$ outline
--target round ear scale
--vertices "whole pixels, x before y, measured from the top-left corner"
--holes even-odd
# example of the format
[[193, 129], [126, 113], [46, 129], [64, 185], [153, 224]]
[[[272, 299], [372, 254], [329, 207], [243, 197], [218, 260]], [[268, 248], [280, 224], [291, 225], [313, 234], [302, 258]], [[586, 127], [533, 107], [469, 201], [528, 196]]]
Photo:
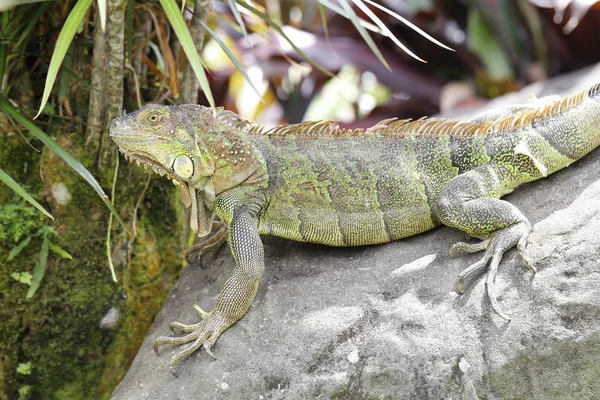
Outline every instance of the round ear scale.
[[188, 156], [184, 155], [179, 155], [175, 160], [173, 165], [173, 169], [174, 173], [184, 179], [188, 179], [192, 177], [194, 172], [194, 166], [192, 160]]

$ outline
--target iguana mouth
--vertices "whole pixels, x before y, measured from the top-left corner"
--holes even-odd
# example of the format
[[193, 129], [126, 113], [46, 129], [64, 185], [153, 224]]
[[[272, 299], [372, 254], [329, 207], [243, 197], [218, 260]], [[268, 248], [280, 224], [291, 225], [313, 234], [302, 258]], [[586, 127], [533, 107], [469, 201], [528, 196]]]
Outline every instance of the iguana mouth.
[[151, 158], [140, 152], [131, 152], [125, 151], [119, 148], [119, 151], [131, 162], [136, 162], [139, 166], [143, 166], [146, 170], [149, 166], [153, 171], [161, 176], [167, 176], [173, 183], [179, 187], [184, 200], [184, 204], [187, 209], [192, 208], [192, 198], [195, 194], [188, 184], [175, 175], [170, 171], [164, 168], [164, 166]]
[[171, 171], [167, 169], [161, 164], [144, 154], [139, 152], [130, 152], [123, 150], [119, 148], [120, 152], [124, 155], [127, 160], [131, 162], [135, 162], [146, 169], [150, 167], [153, 171], [161, 176], [166, 176], [173, 181], [174, 184], [181, 186], [186, 185], [186, 184], [182, 179], [178, 177]]

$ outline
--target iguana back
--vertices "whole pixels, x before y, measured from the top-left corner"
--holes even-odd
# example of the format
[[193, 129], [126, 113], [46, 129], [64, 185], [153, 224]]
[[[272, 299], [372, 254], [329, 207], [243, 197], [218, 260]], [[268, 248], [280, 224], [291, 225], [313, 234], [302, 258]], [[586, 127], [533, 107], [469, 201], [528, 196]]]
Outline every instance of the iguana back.
[[330, 122], [307, 123], [272, 129], [249, 129], [249, 140], [260, 149], [267, 165], [268, 187], [260, 192], [266, 200], [257, 215], [259, 232], [296, 240], [338, 246], [353, 246], [388, 242], [423, 232], [441, 223], [438, 213], [441, 190], [452, 178], [485, 164], [493, 165], [499, 180], [494, 198], [498, 198], [510, 192], [520, 184], [545, 176], [575, 161], [597, 145], [600, 129], [594, 122], [600, 120], [597, 87], [565, 99], [550, 98], [534, 104], [493, 111], [468, 122], [447, 121], [434, 119], [412, 122], [388, 120], [367, 131], [343, 131]]

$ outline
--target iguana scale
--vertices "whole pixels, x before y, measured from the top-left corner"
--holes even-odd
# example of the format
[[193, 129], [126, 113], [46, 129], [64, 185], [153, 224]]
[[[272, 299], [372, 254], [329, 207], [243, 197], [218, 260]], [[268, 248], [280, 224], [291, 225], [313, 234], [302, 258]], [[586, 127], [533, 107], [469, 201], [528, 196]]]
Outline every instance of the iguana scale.
[[600, 85], [563, 99], [553, 96], [530, 103], [489, 111], [469, 121], [449, 121], [435, 118], [412, 121], [385, 120], [368, 129], [344, 130], [332, 121], [309, 122], [268, 128], [242, 119], [232, 112], [193, 105], [170, 106], [148, 105], [133, 113], [116, 117], [110, 126], [110, 134], [124, 155], [165, 175], [181, 188], [186, 204], [191, 210], [190, 227], [202, 237], [210, 234], [214, 213], [226, 224], [228, 241], [237, 266], [219, 294], [213, 312], [202, 312], [202, 321], [192, 325], [170, 324], [188, 334], [181, 337], [160, 337], [154, 343], [155, 351], [162, 344], [194, 343], [173, 358], [174, 363], [203, 346], [209, 354], [220, 334], [244, 315], [253, 301], [264, 269], [263, 248], [259, 234], [269, 234], [291, 239], [334, 246], [356, 246], [389, 242], [426, 231], [441, 224], [457, 228], [482, 241], [476, 244], [458, 243], [452, 247], [451, 254], [485, 251], [484, 256], [459, 275], [459, 291], [463, 282], [487, 268], [486, 286], [492, 309], [507, 320], [496, 299], [494, 281], [503, 253], [516, 245], [527, 266], [536, 271], [524, 254], [531, 224], [516, 207], [500, 198], [520, 185], [546, 176], [574, 162], [600, 144]]

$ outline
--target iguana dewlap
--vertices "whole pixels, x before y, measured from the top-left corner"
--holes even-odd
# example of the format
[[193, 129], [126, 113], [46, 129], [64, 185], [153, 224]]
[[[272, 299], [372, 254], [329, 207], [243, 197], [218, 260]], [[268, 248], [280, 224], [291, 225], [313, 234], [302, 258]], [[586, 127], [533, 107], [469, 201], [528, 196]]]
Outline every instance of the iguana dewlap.
[[497, 314], [507, 319], [497, 303], [494, 280], [503, 252], [515, 246], [532, 269], [524, 254], [530, 227], [528, 220], [515, 206], [499, 198], [523, 183], [544, 177], [572, 163], [600, 144], [600, 85], [564, 99], [553, 97], [487, 112], [470, 121], [447, 121], [442, 119], [386, 120], [366, 130], [343, 130], [335, 122], [323, 121], [268, 128], [240, 119], [235, 113], [193, 105], [171, 106], [148, 105], [133, 113], [114, 118], [109, 132], [123, 154], [172, 179], [181, 189], [187, 204], [192, 211], [190, 226], [202, 237], [210, 232], [214, 213], [228, 226], [227, 236], [237, 266], [219, 294], [214, 311], [202, 314], [203, 319], [194, 325], [170, 324], [188, 334], [181, 337], [159, 337], [153, 345], [194, 343], [174, 358], [174, 363], [202, 346], [209, 352], [221, 333], [243, 316], [253, 301], [264, 269], [263, 248], [259, 234], [269, 234], [296, 240], [336, 246], [353, 246], [383, 243], [421, 233], [441, 224], [457, 228], [483, 241], [477, 244], [457, 243], [450, 254], [485, 251], [483, 258], [460, 273], [459, 284], [487, 268], [486, 285], [492, 308]]

